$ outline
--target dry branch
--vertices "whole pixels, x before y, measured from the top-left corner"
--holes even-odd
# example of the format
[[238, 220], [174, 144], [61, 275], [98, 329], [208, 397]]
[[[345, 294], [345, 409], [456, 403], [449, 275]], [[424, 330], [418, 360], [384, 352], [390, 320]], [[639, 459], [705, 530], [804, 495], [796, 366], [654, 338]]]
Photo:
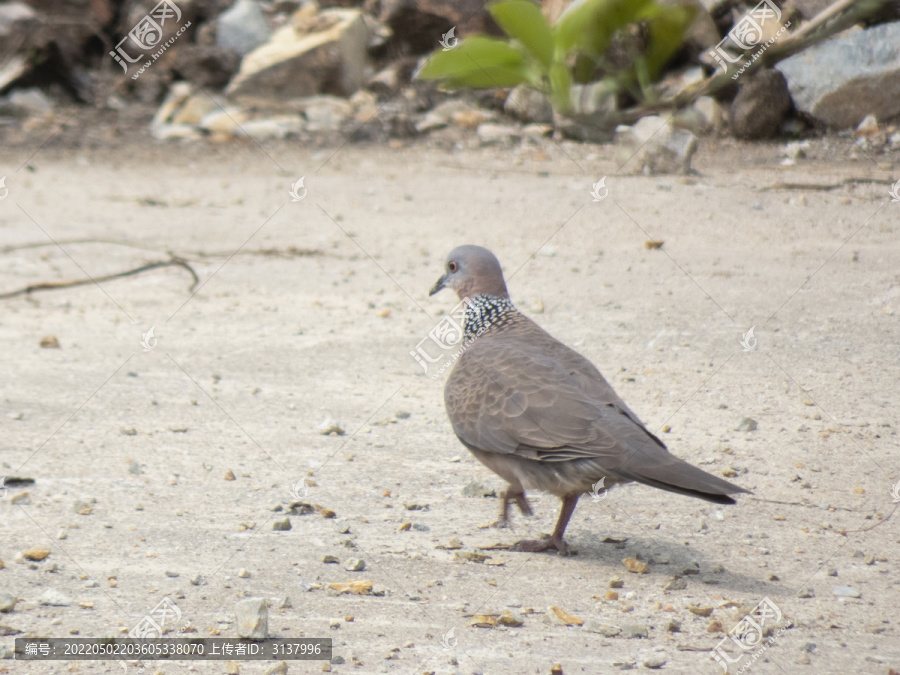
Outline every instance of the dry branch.
[[193, 269], [184, 259], [173, 257], [168, 260], [148, 263], [136, 268], [100, 277], [83, 279], [61, 282], [48, 282], [33, 284], [11, 292], [0, 294], [0, 300], [8, 299], [41, 291], [75, 287], [92, 283], [97, 284], [104, 281], [132, 276], [155, 269], [174, 266], [183, 268], [188, 271], [194, 281], [189, 288], [189, 292], [193, 292], [199, 283], [199, 278]]

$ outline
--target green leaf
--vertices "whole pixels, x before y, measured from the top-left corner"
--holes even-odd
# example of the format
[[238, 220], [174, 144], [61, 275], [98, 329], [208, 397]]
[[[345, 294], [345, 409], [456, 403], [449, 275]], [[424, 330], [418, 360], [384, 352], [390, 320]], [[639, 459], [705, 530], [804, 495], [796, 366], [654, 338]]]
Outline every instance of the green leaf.
[[665, 7], [653, 18], [648, 23], [649, 44], [644, 54], [644, 58], [647, 74], [652, 81], [656, 81], [663, 66], [682, 46], [686, 32], [691, 25], [696, 15], [696, 8], [688, 6]]
[[460, 41], [455, 48], [447, 51], [435, 51], [417, 75], [419, 79], [457, 79], [483, 69], [515, 69], [523, 65], [524, 57], [522, 52], [510, 45], [508, 41], [476, 35]]
[[466, 72], [445, 80], [445, 87], [452, 88], [468, 87], [475, 88], [504, 88], [534, 82], [527, 66], [521, 65], [512, 67], [506, 66], [490, 66]]
[[572, 82], [571, 73], [564, 63], [555, 63], [551, 68], [549, 72], [550, 88], [550, 99], [553, 108], [561, 112], [566, 113], [572, 109], [570, 94]]
[[576, 48], [593, 57], [598, 57], [605, 53], [615, 32], [638, 20], [645, 11], [654, 4], [654, 0], [575, 0], [563, 13], [554, 26], [554, 36], [557, 53], [567, 54]]
[[503, 0], [491, 6], [487, 9], [499, 26], [511, 37], [519, 41], [545, 69], [549, 69], [553, 59], [553, 36], [550, 28], [537, 5], [527, 0]]

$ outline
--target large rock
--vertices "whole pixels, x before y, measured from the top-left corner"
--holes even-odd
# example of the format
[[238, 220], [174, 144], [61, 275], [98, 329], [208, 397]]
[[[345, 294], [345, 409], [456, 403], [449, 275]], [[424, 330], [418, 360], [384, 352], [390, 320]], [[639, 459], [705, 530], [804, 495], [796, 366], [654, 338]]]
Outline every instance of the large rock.
[[771, 137], [777, 134], [784, 119], [791, 107], [791, 99], [784, 76], [781, 72], [774, 70], [764, 70], [756, 73], [741, 88], [731, 105], [731, 129], [734, 136], [741, 139], [751, 140]]
[[430, 52], [437, 48], [442, 35], [452, 27], [456, 28], [455, 35], [458, 39], [475, 33], [499, 34], [499, 28], [484, 8], [485, 4], [483, 0], [382, 0], [380, 19], [390, 27], [393, 33], [393, 42], [403, 44], [403, 50], [416, 54], [422, 54]]
[[641, 119], [631, 127], [624, 126], [616, 129], [616, 141], [631, 147], [636, 151], [636, 160], [641, 172], [646, 175], [671, 174], [687, 174], [691, 172], [691, 159], [697, 148], [697, 138], [691, 131], [677, 126], [670, 120], [664, 120], [658, 116], [649, 116]]
[[178, 47], [178, 69], [182, 72], [187, 74], [191, 82], [205, 89], [220, 90], [224, 88], [238, 71], [241, 61], [239, 54], [233, 50], [212, 45], [185, 44]]
[[324, 93], [348, 97], [366, 82], [366, 48], [368, 32], [361, 11], [349, 9], [329, 9], [310, 17], [297, 17], [288, 25], [278, 30], [268, 42], [245, 56], [239, 72], [226, 91], [228, 95], [270, 98], [299, 98]]
[[537, 123], [544, 124], [553, 122], [553, 110], [549, 100], [543, 93], [524, 85], [519, 85], [511, 90], [505, 101], [503, 108], [506, 113], [525, 123]]
[[26, 36], [39, 22], [38, 15], [31, 7], [20, 2], [0, 3], [0, 38], [7, 44], [15, 44], [13, 40], [15, 36]]
[[237, 602], [235, 611], [236, 619], [236, 626], [239, 637], [257, 640], [262, 640], [268, 638], [268, 608], [265, 598], [255, 597], [245, 599]]
[[245, 55], [268, 40], [270, 33], [261, 10], [256, 0], [237, 0], [233, 6], [218, 17], [216, 29], [216, 45], [222, 48], [233, 50], [241, 55]]
[[900, 23], [886, 23], [861, 31], [849, 33], [808, 49], [780, 63], [777, 67], [787, 77], [789, 89], [797, 109], [832, 127], [839, 128], [856, 127], [867, 115], [872, 114], [879, 119], [888, 119], [900, 114]]

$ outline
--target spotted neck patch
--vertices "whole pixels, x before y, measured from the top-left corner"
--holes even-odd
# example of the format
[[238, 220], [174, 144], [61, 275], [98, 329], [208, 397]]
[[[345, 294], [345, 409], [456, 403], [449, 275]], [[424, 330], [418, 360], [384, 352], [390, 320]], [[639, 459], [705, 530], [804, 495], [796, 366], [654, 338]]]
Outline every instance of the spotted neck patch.
[[509, 299], [488, 295], [479, 295], [469, 300], [467, 304], [465, 314], [465, 338], [472, 338], [476, 337], [494, 325], [502, 325], [510, 316], [518, 311]]

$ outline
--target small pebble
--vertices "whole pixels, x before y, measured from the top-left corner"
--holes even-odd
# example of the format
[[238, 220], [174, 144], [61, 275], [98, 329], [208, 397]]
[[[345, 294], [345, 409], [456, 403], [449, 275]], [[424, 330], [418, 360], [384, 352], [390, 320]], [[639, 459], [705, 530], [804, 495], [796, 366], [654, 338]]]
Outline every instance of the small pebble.
[[811, 598], [815, 597], [815, 593], [813, 588], [809, 587], [803, 587], [798, 591], [797, 596], [799, 598]]
[[251, 573], [246, 569], [245, 568], [241, 568], [238, 572], [238, 577], [241, 578], [249, 578], [251, 577]]
[[22, 551], [22, 555], [25, 559], [33, 561], [40, 561], [45, 559], [50, 554], [50, 550], [45, 547], [37, 546]]
[[851, 587], [845, 586], [835, 586], [833, 590], [833, 594], [838, 597], [842, 597], [857, 598], [861, 597], [860, 592], [855, 589]]
[[649, 638], [649, 632], [647, 627], [643, 625], [626, 625], [622, 627], [622, 632], [625, 638], [634, 639]]
[[340, 564], [340, 559], [336, 556], [327, 554], [323, 557], [322, 562], [328, 564]]
[[751, 432], [757, 430], [758, 426], [757, 421], [745, 416], [741, 421], [736, 430], [738, 431]]
[[324, 435], [334, 435], [341, 436], [346, 433], [340, 422], [337, 421], [329, 417], [319, 424], [316, 429], [319, 434]]
[[673, 591], [682, 590], [686, 589], [687, 585], [687, 581], [683, 578], [679, 576], [675, 576], [664, 586], [663, 590], [668, 591]]
[[286, 518], [275, 520], [272, 525], [272, 529], [276, 531], [284, 531], [291, 530], [291, 523], [290, 518]]
[[366, 566], [364, 560], [360, 559], [351, 558], [346, 561], [344, 565], [344, 569], [348, 571], [364, 571]]
[[655, 669], [660, 668], [666, 663], [666, 659], [660, 655], [653, 655], [644, 660], [642, 663], [643, 666], [649, 669]]

